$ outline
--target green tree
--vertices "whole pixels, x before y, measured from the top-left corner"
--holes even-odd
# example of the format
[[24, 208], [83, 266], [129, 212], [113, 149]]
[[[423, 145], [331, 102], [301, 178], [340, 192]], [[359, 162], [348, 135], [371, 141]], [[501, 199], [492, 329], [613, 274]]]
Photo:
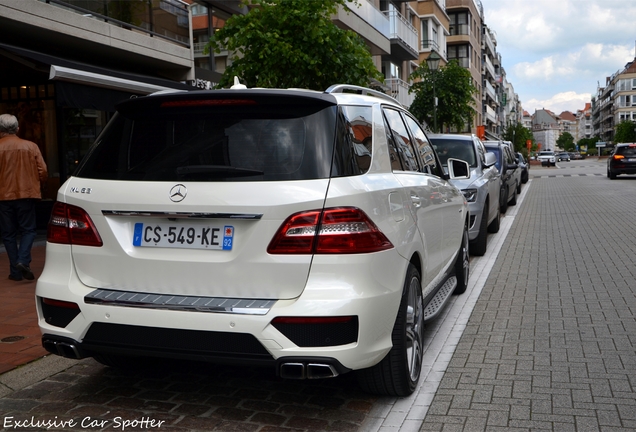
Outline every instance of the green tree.
[[615, 129], [614, 142], [617, 143], [631, 143], [636, 142], [636, 122], [625, 120], [617, 125]]
[[559, 137], [556, 142], [557, 146], [564, 149], [566, 151], [572, 151], [575, 149], [574, 138], [569, 132], [563, 132]]
[[238, 76], [242, 83], [250, 87], [283, 88], [303, 88], [323, 90], [334, 84], [341, 83], [368, 86], [372, 79], [383, 80], [382, 75], [375, 66], [370, 53], [363, 40], [354, 32], [338, 28], [329, 18], [341, 6], [347, 8], [351, 3], [346, 0], [249, 0], [250, 10], [246, 15], [234, 15], [228, 19], [224, 27], [217, 31], [206, 47], [206, 53], [211, 49], [218, 53], [225, 49], [234, 54], [232, 62], [225, 71], [217, 87], [223, 88], [233, 84], [234, 76]]
[[513, 146], [516, 152], [521, 152], [528, 157], [527, 142], [529, 140], [534, 143], [534, 140], [532, 132], [521, 124], [517, 123], [515, 124], [509, 124], [504, 131], [503, 138], [505, 141], [509, 141], [513, 143]]
[[410, 78], [416, 81], [408, 92], [415, 93], [415, 98], [409, 109], [412, 114], [421, 122], [430, 125], [434, 124], [434, 94], [438, 98], [437, 115], [438, 132], [446, 127], [463, 130], [467, 124], [471, 124], [475, 112], [473, 95], [479, 91], [472, 83], [472, 77], [469, 71], [458, 64], [456, 60], [452, 60], [445, 66], [440, 67], [437, 71], [430, 70], [425, 61], [411, 74]]
[[585, 138], [581, 139], [577, 142], [578, 148], [579, 146], [579, 151], [583, 152], [590, 153], [593, 151], [591, 150], [596, 148], [596, 142], [600, 141], [599, 137], [592, 137], [590, 138]]

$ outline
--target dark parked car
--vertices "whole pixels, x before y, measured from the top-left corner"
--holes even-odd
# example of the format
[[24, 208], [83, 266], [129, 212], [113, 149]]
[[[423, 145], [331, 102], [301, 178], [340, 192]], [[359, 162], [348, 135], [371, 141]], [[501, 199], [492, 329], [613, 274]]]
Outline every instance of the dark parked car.
[[607, 177], [614, 180], [618, 175], [625, 174], [636, 174], [636, 143], [617, 143], [607, 162]]
[[568, 163], [571, 159], [570, 154], [566, 152], [562, 152], [557, 154], [557, 161], [568, 161]]
[[518, 166], [516, 159], [509, 147], [501, 141], [486, 141], [484, 144], [488, 152], [494, 153], [497, 157], [496, 166], [500, 172], [501, 176], [500, 209], [502, 213], [506, 212], [509, 205], [516, 205], [517, 199], [517, 191], [520, 185]]
[[529, 174], [530, 164], [525, 158], [522, 153], [517, 152], [516, 154], [517, 160], [521, 174], [521, 183], [526, 184], [529, 180]]

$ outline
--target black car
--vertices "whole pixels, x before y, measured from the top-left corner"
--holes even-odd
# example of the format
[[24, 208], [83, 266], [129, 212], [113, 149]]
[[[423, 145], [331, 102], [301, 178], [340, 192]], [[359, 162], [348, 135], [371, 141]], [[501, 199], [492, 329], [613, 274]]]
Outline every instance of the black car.
[[529, 180], [529, 174], [530, 164], [525, 158], [522, 153], [518, 152], [516, 154], [517, 162], [521, 171], [521, 182], [522, 184], [526, 184]]
[[486, 141], [484, 144], [488, 152], [494, 153], [497, 157], [496, 167], [501, 172], [500, 210], [503, 214], [506, 212], [509, 205], [516, 205], [517, 199], [517, 191], [520, 186], [517, 173], [518, 165], [515, 156], [508, 145], [500, 141]]
[[636, 143], [617, 143], [607, 162], [607, 178], [614, 179], [621, 174], [636, 174]]

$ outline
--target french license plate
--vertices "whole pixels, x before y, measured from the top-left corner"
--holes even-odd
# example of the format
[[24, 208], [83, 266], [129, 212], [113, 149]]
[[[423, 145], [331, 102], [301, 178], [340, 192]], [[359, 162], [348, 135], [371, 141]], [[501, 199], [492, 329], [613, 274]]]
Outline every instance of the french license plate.
[[636, 158], [628, 158], [627, 161], [630, 162], [636, 162]]
[[160, 223], [155, 224], [135, 223], [133, 237], [133, 246], [148, 247], [181, 248], [223, 250], [232, 250], [234, 234], [234, 227], [226, 225], [196, 225]]

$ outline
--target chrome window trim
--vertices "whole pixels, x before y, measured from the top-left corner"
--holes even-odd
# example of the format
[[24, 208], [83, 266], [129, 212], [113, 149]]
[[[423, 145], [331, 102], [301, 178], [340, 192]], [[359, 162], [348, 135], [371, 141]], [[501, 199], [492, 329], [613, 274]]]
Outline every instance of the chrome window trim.
[[183, 219], [231, 219], [254, 220], [260, 220], [264, 214], [232, 213], [216, 213], [182, 212], [166, 212], [144, 211], [128, 211], [106, 210], [102, 210], [102, 215], [110, 217], [133, 217], [156, 218]]

